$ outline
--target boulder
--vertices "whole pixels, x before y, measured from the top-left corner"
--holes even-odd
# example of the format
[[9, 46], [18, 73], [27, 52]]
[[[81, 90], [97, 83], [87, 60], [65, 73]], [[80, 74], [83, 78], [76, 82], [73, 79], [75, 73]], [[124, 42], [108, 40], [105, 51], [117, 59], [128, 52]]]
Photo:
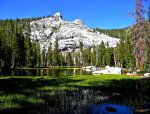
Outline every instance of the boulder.
[[150, 77], [150, 73], [146, 73], [145, 72], [144, 77]]
[[106, 66], [104, 70], [102, 70], [91, 72], [94, 74], [121, 74], [121, 68], [116, 67], [112, 67]]
[[108, 70], [109, 74], [121, 74], [121, 68], [115, 67], [109, 67]]
[[105, 69], [109, 69], [111, 67], [107, 65], [105, 68]]

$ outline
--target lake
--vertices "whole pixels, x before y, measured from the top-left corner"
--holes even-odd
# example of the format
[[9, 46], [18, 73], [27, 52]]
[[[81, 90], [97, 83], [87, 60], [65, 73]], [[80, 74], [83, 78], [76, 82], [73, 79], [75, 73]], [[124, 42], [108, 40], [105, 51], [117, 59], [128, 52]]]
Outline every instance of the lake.
[[75, 69], [71, 68], [67, 68], [63, 67], [65, 68], [41, 68], [33, 69], [35, 68], [31, 69], [24, 69], [8, 70], [1, 70], [0, 72], [0, 76], [54, 76], [52, 77], [57, 76], [68, 76], [83, 75], [89, 75], [93, 74], [90, 72], [86, 72], [86, 71], [79, 68], [73, 68]]

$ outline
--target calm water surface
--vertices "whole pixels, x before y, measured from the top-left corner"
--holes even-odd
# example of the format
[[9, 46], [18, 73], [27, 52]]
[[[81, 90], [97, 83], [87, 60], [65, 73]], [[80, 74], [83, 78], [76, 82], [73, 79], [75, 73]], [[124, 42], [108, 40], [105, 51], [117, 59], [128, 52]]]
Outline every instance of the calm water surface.
[[85, 72], [87, 71], [80, 69], [78, 69], [74, 68], [76, 69], [72, 69], [62, 68], [64, 69], [58, 68], [50, 68], [46, 69], [40, 68], [42, 69], [38, 68], [40, 69], [25, 69], [9, 70], [1, 70], [0, 72], [0, 76], [60, 76], [58, 77], [63, 76], [68, 76], [83, 75], [90, 75], [93, 73], [89, 72]]

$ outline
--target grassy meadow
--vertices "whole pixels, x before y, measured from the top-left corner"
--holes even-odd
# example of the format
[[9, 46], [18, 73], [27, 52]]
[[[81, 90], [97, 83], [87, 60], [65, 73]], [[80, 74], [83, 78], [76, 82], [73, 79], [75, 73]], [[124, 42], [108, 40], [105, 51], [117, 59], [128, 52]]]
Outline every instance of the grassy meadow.
[[[0, 110], [2, 113], [6, 113], [6, 112], [11, 110], [11, 112], [20, 109], [29, 109], [46, 103], [46, 98], [50, 96], [54, 96], [56, 95], [56, 91], [59, 91], [70, 90], [70, 91], [82, 89], [93, 89], [108, 90], [110, 91], [117, 88], [117, 91], [123, 91], [121, 90], [128, 91], [138, 91], [137, 87], [136, 89], [137, 84], [141, 84], [142, 83], [138, 83], [142, 81], [144, 82], [143, 84], [148, 83], [150, 82], [140, 77], [135, 76], [117, 75], [103, 75], [93, 76], [91, 75], [87, 76], [81, 75], [83, 76], [69, 76], [59, 77], [39, 76], [1, 76], [0, 79]], [[149, 84], [147, 88], [149, 88]]]

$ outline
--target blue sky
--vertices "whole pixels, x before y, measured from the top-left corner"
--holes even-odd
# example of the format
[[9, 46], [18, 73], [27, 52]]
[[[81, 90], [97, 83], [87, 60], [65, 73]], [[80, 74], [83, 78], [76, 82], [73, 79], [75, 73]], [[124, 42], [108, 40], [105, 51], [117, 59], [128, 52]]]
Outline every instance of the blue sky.
[[[120, 28], [128, 26], [134, 24], [134, 18], [128, 14], [134, 11], [135, 4], [135, 0], [0, 0], [0, 19], [4, 19], [8, 18], [10, 19], [31, 17], [35, 17], [48, 15], [52, 15], [57, 12], [61, 12], [63, 18], [67, 20], [72, 21], [79, 18], [80, 19], [89, 27], [94, 28], [98, 27], [101, 28], [109, 29], [114, 28]], [[149, 0], [148, 1], [146, 5], [146, 9], [150, 3]]]

